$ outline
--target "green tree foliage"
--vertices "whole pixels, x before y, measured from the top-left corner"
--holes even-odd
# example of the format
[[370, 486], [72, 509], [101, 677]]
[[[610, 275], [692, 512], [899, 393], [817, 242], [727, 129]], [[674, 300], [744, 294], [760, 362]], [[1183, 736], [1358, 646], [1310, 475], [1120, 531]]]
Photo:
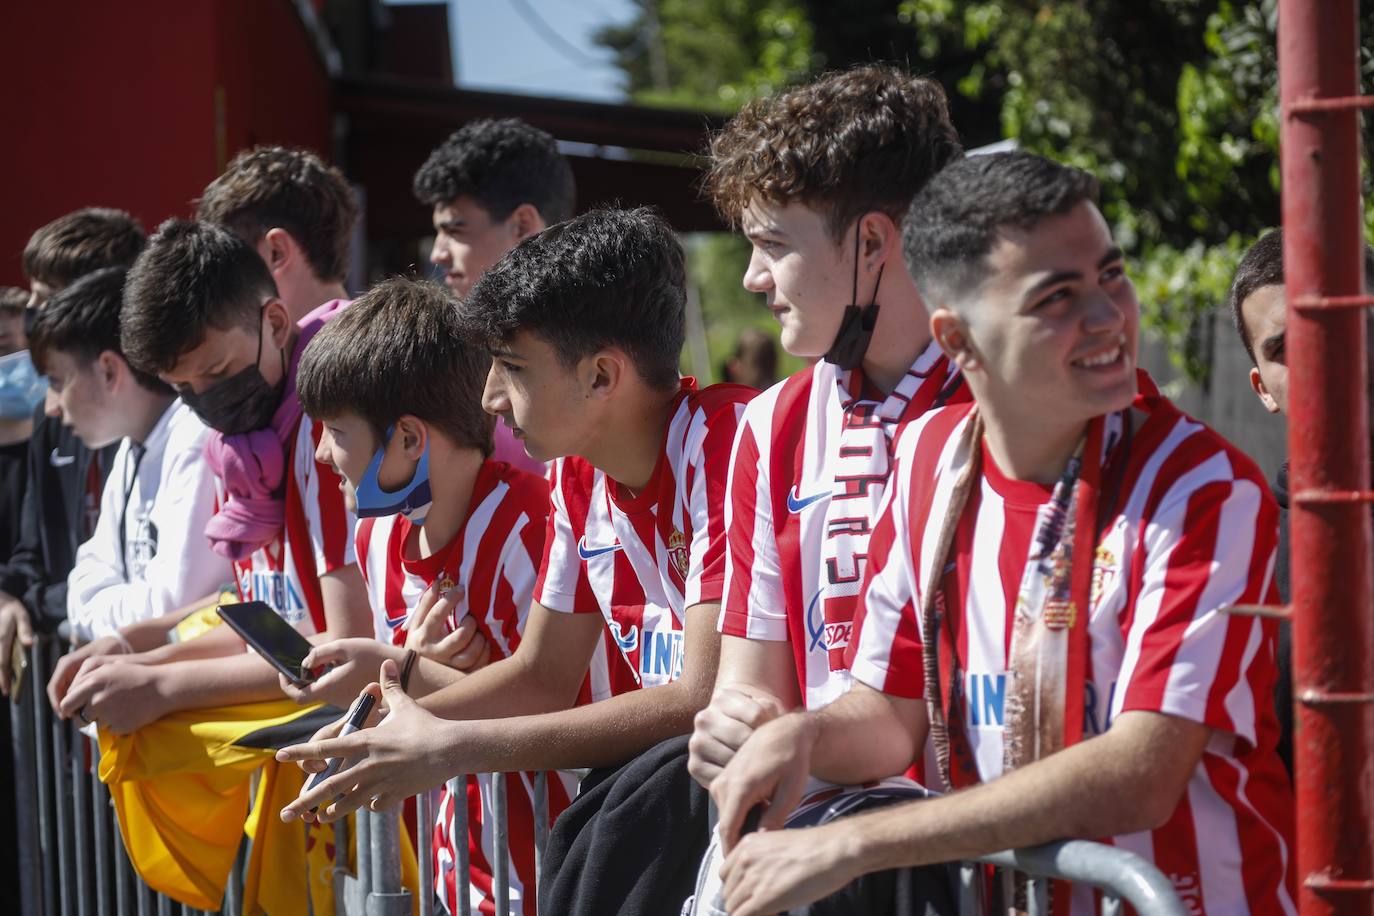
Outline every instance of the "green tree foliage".
[[[1277, 0], [850, 0], [641, 0], [637, 21], [602, 34], [603, 43], [615, 49], [633, 97], [640, 101], [730, 110], [752, 97], [827, 69], [875, 59], [897, 60], [940, 79], [950, 93], [953, 116], [969, 146], [1004, 137], [1015, 138], [1022, 147], [1090, 170], [1103, 181], [1103, 210], [1130, 256], [1148, 328], [1163, 337], [1177, 366], [1193, 381], [1206, 382], [1215, 308], [1223, 301], [1235, 264], [1251, 240], [1280, 219], [1278, 147]], [[702, 244], [696, 263], [710, 263], [710, 275], [698, 275], [709, 326], [721, 337], [746, 314], [761, 321], [759, 308], [737, 283], [747, 256], [739, 240], [721, 237]], [[1363, 91], [1374, 90], [1374, 0], [1359, 0]], [[1365, 176], [1366, 230], [1374, 238], [1374, 194]], [[1364, 117], [1365, 149], [1374, 148], [1374, 117]]]

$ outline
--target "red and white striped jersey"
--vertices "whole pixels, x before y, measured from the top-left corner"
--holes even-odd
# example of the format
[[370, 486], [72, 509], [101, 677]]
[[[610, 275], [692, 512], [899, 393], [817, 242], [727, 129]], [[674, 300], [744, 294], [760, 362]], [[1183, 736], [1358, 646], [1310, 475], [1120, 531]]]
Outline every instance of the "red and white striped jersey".
[[[484, 461], [475, 479], [466, 520], [448, 544], [428, 557], [417, 556], [418, 529], [400, 514], [358, 520], [357, 553], [373, 611], [378, 640], [404, 646], [409, 614], [430, 584], [446, 575], [464, 590], [447, 626], [450, 632], [464, 616], [474, 615], [495, 661], [513, 654], [526, 621], [539, 560], [542, 556], [549, 502], [547, 481], [499, 461]], [[495, 848], [491, 825], [492, 790], [490, 773], [468, 779], [466, 839], [457, 836], [453, 796], [444, 788], [433, 828], [436, 892], [451, 912], [457, 912], [457, 895], [466, 889], [474, 912], [494, 912], [491, 863]], [[507, 782], [511, 913], [534, 912], [533, 774], [512, 773]], [[549, 782], [549, 817], [556, 817], [576, 794], [576, 781], [570, 776], [552, 773]], [[604, 648], [593, 659], [592, 670], [579, 702], [609, 696]], [[469, 873], [467, 880], [458, 879], [456, 842], [468, 843]], [[599, 696], [592, 688], [593, 679], [601, 683]]]
[[[1106, 840], [1143, 856], [1172, 880], [1189, 912], [1214, 914], [1294, 913], [1291, 786], [1275, 750], [1279, 730], [1272, 706], [1276, 633], [1273, 621], [1226, 613], [1229, 605], [1272, 602], [1278, 511], [1260, 471], [1239, 450], [1156, 395], [1136, 398], [1132, 435], [1124, 440], [1119, 486], [1105, 479], [1099, 496], [1103, 524], [1093, 560], [1084, 719], [1084, 740], [1102, 733], [1125, 711], [1153, 711], [1200, 722], [1214, 733], [1175, 813], [1162, 828]], [[948, 467], [970, 410], [965, 404], [933, 412], [907, 430], [897, 448], [898, 473], [875, 535], [851, 656], [853, 678], [895, 696], [924, 696], [920, 610], [926, 588], [942, 588], [954, 635], [950, 648], [962, 677], [963, 725], [982, 781], [1002, 774], [1004, 714], [1014, 607], [1038, 512], [1048, 504], [1051, 488], [1005, 477], [984, 447], [982, 482], [971, 492], [939, 583], [928, 582], [953, 481]], [[1075, 889], [1073, 913], [1095, 912], [1090, 888]]]
[[550, 473], [552, 504], [544, 558], [535, 592], [536, 600], [553, 611], [602, 614], [625, 665], [612, 665], [613, 693], [669, 683], [681, 676], [685, 611], [690, 606], [720, 602], [724, 575], [726, 477], [731, 446], [744, 406], [757, 392], [745, 386], [722, 384], [698, 390], [694, 379], [683, 379], [654, 474], [645, 490], [635, 496], [580, 457], [556, 459]]
[[[272, 606], [283, 618], [306, 636], [325, 630], [326, 624], [319, 577], [355, 562], [353, 534], [354, 515], [346, 508], [338, 474], [329, 466], [314, 460], [322, 428], [303, 413], [286, 459], [289, 470], [285, 490], [285, 523], [280, 536], [252, 553], [247, 559], [233, 563], [239, 600], [261, 600]], [[219, 501], [226, 496], [222, 481], [216, 480]]]
[[890, 396], [865, 391], [858, 373], [848, 373], [824, 361], [777, 384], [750, 402], [732, 453], [726, 520], [728, 534], [726, 583], [719, 628], [724, 635], [791, 643], [800, 695], [808, 709], [822, 707], [846, 691], [850, 682], [843, 657], [868, 551], [867, 543], [889, 476], [891, 447], [901, 429], [937, 404], [968, 398], [955, 368], [932, 341]]

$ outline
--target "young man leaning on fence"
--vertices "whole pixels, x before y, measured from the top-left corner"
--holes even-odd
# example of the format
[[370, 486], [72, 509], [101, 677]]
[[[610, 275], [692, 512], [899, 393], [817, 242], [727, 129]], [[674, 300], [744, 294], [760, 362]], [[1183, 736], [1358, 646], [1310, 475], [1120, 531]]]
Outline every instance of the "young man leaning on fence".
[[[722, 587], [726, 467], [739, 415], [754, 390], [728, 384], [701, 389], [677, 373], [684, 332], [685, 280], [682, 250], [666, 223], [648, 210], [603, 210], [561, 223], [520, 244], [486, 273], [459, 307], [462, 325], [494, 355], [484, 395], [485, 408], [505, 418], [532, 457], [551, 461], [552, 502], [547, 542], [524, 635], [514, 654], [416, 702], [401, 687], [394, 662], [382, 663], [383, 697], [390, 708], [385, 726], [289, 748], [280, 755], [318, 770], [326, 757], [358, 758], [358, 763], [284, 809], [284, 818], [302, 817], [316, 804], [327, 819], [368, 804], [383, 809], [460, 773], [599, 766], [582, 784], [580, 796], [555, 825], [539, 902], [544, 912], [658, 912], [676, 907], [690, 891], [694, 861], [707, 836], [705, 796], [694, 795], [685, 767], [685, 737], [714, 680], [717, 640], [714, 628]], [[636, 820], [630, 829], [600, 831], [598, 813], [633, 794], [684, 813], [668, 830], [661, 821]], [[615, 647], [608, 700], [570, 709], [608, 627]], [[588, 843], [608, 870], [598, 888], [580, 887], [560, 861], [584, 865]]]
[[[303, 702], [326, 699], [345, 709], [388, 657], [400, 667], [404, 683], [423, 694], [460, 681], [463, 671], [512, 655], [521, 640], [544, 547], [549, 505], [549, 485], [540, 477], [491, 458], [493, 417], [480, 406], [483, 386], [491, 361], [486, 349], [464, 342], [452, 298], [438, 285], [396, 278], [374, 286], [312, 340], [301, 359], [298, 386], [304, 411], [323, 427], [316, 457], [342, 476], [346, 503], [357, 514], [356, 551], [374, 615], [376, 637], [340, 640], [314, 650], [305, 666], [327, 672], [301, 689], [282, 679], [282, 690]], [[445, 788], [433, 834], [435, 893], [456, 913], [459, 895], [468, 895], [474, 911], [492, 909], [495, 857], [507, 855], [507, 846], [496, 847], [490, 813], [496, 805], [492, 774], [482, 774], [475, 790], [455, 798]], [[535, 778], [531, 774], [509, 781], [509, 897], [512, 913], [534, 912]], [[576, 793], [576, 782], [567, 777], [550, 779], [547, 815], [556, 818]], [[457, 834], [455, 804], [467, 807], [467, 833]], [[606, 659], [600, 645], [592, 666], [604, 686]], [[468, 874], [457, 872], [461, 852], [472, 850]]]
[[[1060, 839], [1105, 837], [1162, 870], [1191, 911], [1226, 914], [1294, 912], [1291, 789], [1275, 749], [1277, 729], [1269, 698], [1275, 675], [1273, 621], [1227, 613], [1228, 606], [1269, 600], [1276, 535], [1276, 506], [1254, 464], [1213, 432], [1174, 408], [1136, 366], [1139, 303], [1095, 201], [1097, 182], [1083, 173], [1022, 152], [965, 159], [946, 168], [916, 197], [904, 228], [904, 253], [931, 312], [932, 334], [962, 371], [977, 401], [930, 412], [907, 430], [898, 446], [893, 491], [875, 533], [850, 656], [855, 685], [847, 695], [821, 711], [788, 714], [761, 727], [712, 785], [728, 856], [721, 872], [725, 900], [733, 916], [775, 912], [823, 896], [866, 872], [970, 857]], [[936, 756], [925, 780], [956, 792], [818, 826], [740, 835], [745, 815], [758, 804], [786, 813], [800, 797], [808, 774], [850, 785], [900, 772], [922, 757], [929, 738]], [[1092, 912], [1091, 887], [1056, 892], [1064, 912]]]

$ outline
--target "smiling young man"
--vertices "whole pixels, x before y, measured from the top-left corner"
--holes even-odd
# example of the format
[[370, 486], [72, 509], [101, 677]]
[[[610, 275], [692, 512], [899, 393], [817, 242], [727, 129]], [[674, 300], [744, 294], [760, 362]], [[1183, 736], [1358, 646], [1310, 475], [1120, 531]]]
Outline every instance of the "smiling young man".
[[[301, 411], [295, 388], [296, 364], [309, 339], [342, 308], [331, 301], [293, 323], [262, 258], [247, 243], [226, 230], [209, 224], [169, 219], [157, 232], [129, 274], [121, 317], [122, 348], [131, 366], [159, 375], [212, 430], [205, 453], [216, 479], [219, 508], [204, 528], [215, 554], [230, 559], [240, 600], [265, 600], [285, 621], [316, 641], [372, 633], [372, 621], [361, 577], [353, 562], [352, 521], [333, 469], [314, 460], [320, 430]], [[281, 696], [275, 671], [225, 627], [184, 643], [163, 644], [179, 617], [176, 613], [122, 629], [119, 637], [90, 642], [77, 670], [58, 668], [49, 683], [49, 696], [65, 716], [83, 709], [109, 731], [124, 734], [175, 710], [249, 702]], [[130, 646], [138, 654], [119, 657]]]
[[[714, 679], [717, 641], [714, 629], [723, 578], [725, 476], [730, 445], [750, 389], [728, 384], [701, 389], [677, 373], [684, 333], [685, 275], [682, 250], [667, 224], [648, 210], [604, 210], [561, 223], [520, 244], [487, 273], [460, 306], [461, 322], [494, 355], [483, 406], [506, 419], [533, 458], [551, 461], [552, 505], [545, 550], [523, 639], [513, 654], [416, 703], [405, 695], [392, 662], [383, 663], [388, 726], [285, 750], [280, 759], [321, 761], [342, 754], [360, 762], [289, 805], [282, 816], [299, 817], [319, 803], [326, 818], [336, 818], [376, 797], [376, 807], [390, 806], [457, 773], [596, 767], [573, 807], [555, 824], [553, 841], [612, 784], [628, 791], [649, 786], [661, 802], [691, 786], [683, 765], [685, 738], [665, 751], [644, 783], [624, 779], [612, 769], [641, 754], [625, 771], [689, 731], [693, 715], [706, 703]], [[683, 850], [700, 847], [706, 834], [704, 798], [681, 823], [643, 822], [597, 851], [620, 865], [613, 879], [577, 894], [568, 892], [551, 851], [539, 899], [545, 912], [660, 911], [679, 889], [674, 909], [690, 890], [694, 859]], [[610, 699], [572, 709], [590, 660], [608, 629], [615, 642]], [[657, 867], [671, 849], [691, 863], [665, 891]]]
[[748, 406], [734, 450], [727, 510], [727, 575], [721, 615], [721, 662], [713, 701], [697, 719], [691, 746], [691, 773], [707, 787], [755, 728], [776, 714], [796, 707], [819, 708], [842, 694], [850, 683], [844, 656], [866, 559], [868, 538], [891, 468], [892, 445], [899, 431], [934, 405], [967, 398], [952, 364], [930, 340], [926, 309], [900, 254], [900, 221], [913, 195], [961, 149], [940, 85], [888, 66], [863, 66], [748, 105], [713, 142], [708, 187], [720, 212], [739, 225], [754, 247], [743, 285], [762, 295], [781, 326], [781, 344], [791, 354], [819, 361], [767, 391]]
[[[1277, 728], [1267, 700], [1274, 678], [1274, 622], [1227, 613], [1228, 606], [1269, 598], [1276, 533], [1274, 503], [1253, 463], [1214, 433], [1174, 408], [1135, 367], [1140, 310], [1117, 248], [1096, 205], [1097, 182], [1084, 173], [1021, 152], [969, 158], [947, 168], [916, 198], [905, 227], [905, 254], [930, 306], [933, 335], [962, 371], [977, 401], [932, 412], [907, 430], [897, 448], [898, 475], [874, 537], [850, 662], [855, 684], [848, 695], [820, 712], [790, 714], [764, 725], [712, 785], [729, 854], [722, 874], [729, 911], [736, 916], [770, 913], [813, 899], [868, 871], [966, 858], [1066, 838], [1103, 839], [1140, 855], [1167, 875], [1192, 913], [1293, 913], [1292, 798], [1275, 746]], [[849, 784], [899, 772], [921, 756], [930, 739], [940, 779], [953, 793], [807, 829], [738, 835], [744, 814], [759, 802], [789, 808], [808, 772]], [[1056, 894], [1062, 912], [1094, 912], [1090, 887]]]
[[[549, 505], [548, 485], [542, 478], [490, 459], [492, 419], [481, 407], [481, 393], [491, 360], [487, 351], [464, 341], [451, 297], [437, 285], [396, 278], [376, 285], [313, 339], [302, 357], [298, 385], [305, 412], [324, 426], [316, 456], [341, 474], [346, 502], [358, 514], [357, 554], [376, 622], [376, 639], [354, 638], [320, 646], [305, 662], [309, 667], [336, 666], [304, 689], [282, 688], [304, 700], [323, 698], [345, 708], [376, 675], [381, 659], [392, 658], [408, 674], [407, 685], [419, 695], [458, 681], [463, 670], [482, 666], [485, 657], [466, 659], [465, 631], [481, 630], [481, 653], [494, 659], [509, 657], [520, 643], [543, 550]], [[493, 861], [508, 850], [495, 848], [489, 813], [494, 803], [490, 774], [481, 774], [461, 802], [467, 807], [467, 835], [456, 834], [454, 800], [445, 788], [434, 827], [435, 890], [450, 912], [457, 912], [459, 895], [466, 895], [475, 912], [493, 912]], [[533, 912], [534, 848], [534, 779], [531, 773], [509, 783], [509, 898], [513, 913]], [[557, 817], [576, 791], [571, 777], [551, 780], [548, 815]], [[469, 875], [457, 873], [459, 843], [471, 850]], [[605, 683], [605, 657], [597, 658], [600, 682]], [[433, 600], [436, 589], [448, 596], [443, 602]]]
[[37, 315], [30, 332], [35, 362], [48, 378], [54, 396], [48, 412], [69, 427], [92, 451], [113, 443], [120, 445], [101, 497], [99, 521], [91, 538], [80, 546], [68, 582], [68, 616], [75, 642], [84, 643], [116, 632], [123, 626], [169, 613], [229, 578], [229, 562], [212, 554], [202, 532], [214, 509], [214, 487], [203, 453], [208, 430], [165, 383], [128, 365], [120, 347], [120, 313], [126, 269], [109, 267], [92, 273], [54, 295]]

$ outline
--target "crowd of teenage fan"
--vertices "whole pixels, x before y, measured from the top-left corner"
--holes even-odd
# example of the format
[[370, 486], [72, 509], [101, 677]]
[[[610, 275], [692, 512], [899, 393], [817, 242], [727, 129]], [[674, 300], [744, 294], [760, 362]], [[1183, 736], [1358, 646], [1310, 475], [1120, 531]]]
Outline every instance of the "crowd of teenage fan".
[[[510, 780], [510, 893], [517, 913], [676, 913], [692, 894], [701, 913], [719, 896], [730, 913], [954, 913], [950, 861], [1076, 836], [1135, 851], [1170, 878], [1191, 913], [1294, 913], [1293, 799], [1281, 747], [1291, 720], [1278, 625], [1227, 607], [1276, 601], [1286, 584], [1285, 478], [1270, 486], [1250, 458], [1171, 404], [1136, 363], [1140, 308], [1087, 173], [1021, 152], [965, 156], [938, 83], [868, 65], [750, 103], [710, 143], [705, 192], [753, 247], [743, 285], [767, 299], [784, 349], [811, 365], [766, 390], [681, 378], [685, 260], [671, 226], [649, 209], [576, 210], [572, 173], [550, 136], [516, 120], [471, 122], [437, 147], [413, 178], [417, 205], [432, 209], [439, 282], [389, 278], [351, 300], [342, 283], [357, 204], [342, 174], [307, 151], [263, 147], [242, 153], [203, 191], [193, 220], [168, 219], [150, 236], [118, 209], [80, 209], [36, 230], [22, 257], [30, 287], [0, 297], [0, 549], [0, 687], [15, 687], [11, 648], [68, 621], [73, 644], [42, 688], [57, 713], [115, 736], [275, 700], [347, 708], [363, 690], [379, 699], [369, 727], [340, 738], [337, 723], [276, 755], [312, 774], [333, 757], [357, 762], [282, 808], [281, 819], [327, 824], [363, 806], [385, 811], [460, 774], [548, 771], [552, 831], [535, 890], [532, 782]], [[1253, 246], [1236, 275], [1229, 306], [1254, 365], [1249, 382], [1271, 412], [1287, 410], [1281, 236], [1273, 231]], [[465, 798], [442, 797], [433, 830], [437, 896], [452, 913], [459, 895], [492, 909], [491, 783], [481, 776]], [[314, 644], [306, 686], [284, 679], [227, 628], [183, 629], [222, 601], [263, 600]], [[989, 879], [981, 891], [995, 910], [1025, 904], [1016, 882]], [[1089, 913], [1092, 890], [1056, 886], [1056, 913]], [[457, 844], [470, 847], [470, 874], [456, 875]], [[468, 806], [468, 836], [455, 833], [454, 805]]]

